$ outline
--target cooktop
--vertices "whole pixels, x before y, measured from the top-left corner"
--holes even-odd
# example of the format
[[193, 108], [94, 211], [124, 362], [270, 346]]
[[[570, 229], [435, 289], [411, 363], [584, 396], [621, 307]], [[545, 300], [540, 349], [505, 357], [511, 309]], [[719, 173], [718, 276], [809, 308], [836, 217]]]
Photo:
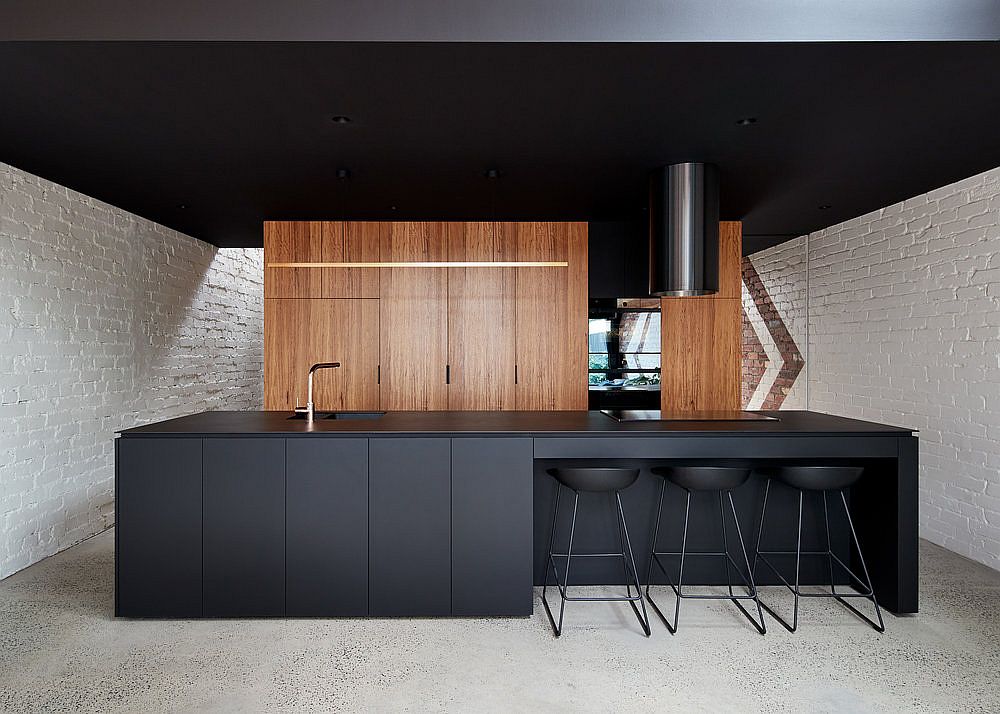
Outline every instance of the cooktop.
[[648, 421], [779, 421], [778, 417], [750, 411], [709, 411], [687, 412], [673, 411], [663, 412], [659, 410], [633, 410], [603, 409], [602, 413], [619, 422]]

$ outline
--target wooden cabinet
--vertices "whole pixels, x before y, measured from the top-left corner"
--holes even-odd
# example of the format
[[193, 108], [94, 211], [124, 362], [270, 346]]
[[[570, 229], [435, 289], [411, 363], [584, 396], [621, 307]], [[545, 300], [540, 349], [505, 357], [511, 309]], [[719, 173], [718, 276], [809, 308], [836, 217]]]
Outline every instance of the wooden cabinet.
[[674, 411], [741, 410], [742, 314], [742, 227], [740, 222], [720, 222], [720, 239], [719, 292], [714, 295], [695, 297], [664, 297], [661, 301], [661, 409]]
[[[516, 269], [500, 267], [448, 268], [448, 363], [450, 367], [450, 383], [448, 387], [448, 408], [452, 410], [502, 410], [515, 408], [515, 301]], [[464, 224], [464, 230], [449, 232], [449, 261], [515, 261], [514, 223], [472, 222]]]
[[272, 438], [214, 438], [203, 441], [203, 604], [205, 616], [279, 616], [285, 613], [285, 440]]
[[187, 438], [133, 438], [115, 440], [116, 460], [116, 501], [115, 560], [116, 582], [115, 615], [122, 617], [200, 617], [202, 613], [202, 440]]
[[290, 616], [362, 616], [368, 613], [368, 438], [341, 438], [309, 439], [285, 440], [286, 480], [286, 569], [285, 576], [286, 614]]
[[568, 267], [517, 267], [516, 314], [517, 383], [516, 390], [516, 408], [520, 410], [544, 410], [587, 409], [588, 310], [587, 297], [587, 225], [583, 223], [517, 223], [516, 228], [517, 261], [568, 261]]
[[529, 438], [456, 438], [451, 440], [452, 498], [452, 614], [461, 616], [482, 615], [530, 615], [532, 611], [533, 508], [533, 441]]
[[[448, 270], [440, 268], [390, 267], [380, 270], [379, 330], [381, 374], [381, 409], [386, 410], [444, 410], [448, 408], [447, 362], [448, 356]], [[385, 262], [444, 261], [448, 259], [449, 234], [462, 231], [461, 223], [423, 222], [394, 222], [382, 235], [381, 257]]]
[[667, 344], [666, 364], [673, 366], [661, 375], [663, 395], [667, 409], [687, 411], [714, 410], [739, 410], [741, 406], [741, 351], [742, 343], [741, 300], [725, 297], [712, 301], [687, 301], [683, 298], [669, 300], [663, 306], [661, 335], [683, 335], [685, 339], [674, 339]]
[[309, 268], [269, 267], [271, 263], [291, 263], [324, 262], [323, 247], [326, 238], [337, 231], [342, 231], [342, 224], [304, 221], [284, 222], [269, 222], [264, 222], [264, 295], [270, 298], [323, 298], [323, 268]]
[[265, 384], [264, 409], [289, 410], [306, 403], [308, 369], [315, 363], [337, 361], [341, 362], [341, 368], [320, 370], [314, 375], [314, 402], [317, 410], [374, 410], [379, 408], [378, 362], [379, 356], [379, 301], [372, 299], [280, 299], [266, 298], [264, 311], [265, 329], [264, 362]]
[[379, 296], [379, 276], [378, 267], [282, 267], [286, 263], [378, 263], [381, 233], [389, 224], [374, 222], [309, 221], [275, 221], [264, 223], [264, 292], [266, 298], [374, 298]]
[[[269, 222], [265, 226], [265, 408], [287, 410], [306, 403], [306, 372], [313, 362], [340, 361], [341, 369], [317, 373], [315, 403], [320, 410], [420, 410], [587, 409], [587, 227], [586, 223], [404, 222]], [[558, 266], [391, 267], [388, 263], [460, 262], [567, 262]], [[297, 262], [351, 264], [356, 267], [279, 267]]]
[[369, 441], [369, 529], [370, 589], [371, 614], [375, 616], [421, 616], [448, 615], [451, 611], [451, 461], [450, 438], [377, 438]]

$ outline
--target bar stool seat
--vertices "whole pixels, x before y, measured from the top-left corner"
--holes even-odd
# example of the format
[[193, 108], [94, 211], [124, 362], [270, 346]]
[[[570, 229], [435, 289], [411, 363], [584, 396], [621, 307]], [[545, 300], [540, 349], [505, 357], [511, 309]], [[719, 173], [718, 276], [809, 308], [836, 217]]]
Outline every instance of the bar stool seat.
[[[753, 569], [754, 574], [759, 560], [794, 594], [793, 617], [790, 624], [765, 603], [760, 603], [765, 610], [790, 632], [796, 633], [800, 598], [833, 598], [880, 633], [886, 629], [853, 523], [844, 491], [860, 479], [864, 471], [863, 467], [824, 465], [791, 465], [762, 471], [768, 477], [761, 513]], [[777, 482], [798, 491], [797, 543], [794, 551], [762, 550], [761, 546], [771, 482]], [[830, 492], [838, 493], [849, 528], [852, 542], [861, 567], [863, 579], [832, 550], [828, 496]], [[826, 541], [826, 549], [818, 551], [802, 551], [802, 520], [804, 497], [807, 492], [820, 494], [822, 498]], [[830, 591], [814, 592], [803, 592], [800, 586], [801, 559], [803, 555], [827, 557], [830, 580]], [[771, 561], [770, 556], [795, 556], [794, 583], [790, 582]], [[864, 614], [848, 602], [849, 598], [869, 599], [873, 604], [877, 622]], [[840, 567], [849, 578], [854, 591], [838, 590], [835, 581], [835, 565]]]
[[571, 467], [569, 468], [550, 468], [546, 472], [564, 486], [574, 491], [599, 492], [620, 491], [630, 486], [638, 479], [639, 469], [606, 468], [606, 467], [587, 468]]
[[[635, 483], [639, 475], [639, 469], [595, 467], [548, 468], [547, 473], [557, 481], [557, 486], [549, 542], [545, 577], [542, 590], [542, 602], [556, 637], [561, 637], [565, 605], [569, 601], [628, 601], [646, 636], [650, 636], [649, 624], [620, 496], [620, 491]], [[619, 552], [603, 553], [574, 553], [573, 548], [579, 500], [581, 492], [612, 494], [614, 498], [620, 548]], [[626, 587], [625, 596], [592, 597], [569, 596], [569, 577], [573, 559], [582, 557], [591, 558], [611, 557], [621, 558]], [[553, 547], [561, 494], [564, 487], [574, 492], [573, 511], [566, 553], [553, 552]], [[558, 623], [554, 617], [546, 597], [550, 569], [553, 573], [561, 600]], [[565, 569], [561, 577], [556, 563], [556, 558], [565, 559]]]
[[859, 480], [863, 472], [863, 467], [843, 466], [789, 466], [776, 469], [773, 473], [773, 478], [793, 488], [809, 491], [818, 491], [841, 490], [849, 487]]
[[[652, 472], [662, 478], [656, 515], [651, 538], [645, 595], [651, 606], [672, 634], [676, 634], [679, 617], [681, 599], [730, 600], [762, 635], [766, 633], [766, 627], [732, 494], [732, 490], [746, 483], [752, 472], [750, 467], [711, 465], [686, 465], [653, 468]], [[692, 492], [716, 492], [722, 528], [722, 551], [693, 552], [688, 550], [687, 542]], [[685, 592], [684, 579], [685, 560], [693, 556], [721, 557], [725, 565], [728, 595], [703, 594], [692, 594]], [[667, 481], [685, 490], [686, 498], [683, 532], [680, 551], [660, 551], [656, 549], [664, 497], [665, 486]], [[654, 564], [662, 572], [675, 596], [675, 609], [672, 624], [650, 596]], [[728, 500], [742, 555], [743, 567], [733, 559], [729, 552], [724, 497]], [[676, 586], [671, 579], [661, 560], [661, 556], [680, 557]], [[747, 593], [739, 594], [734, 590], [732, 574], [734, 568], [740, 577]], [[742, 605], [741, 600], [751, 600], [756, 604], [757, 619]]]
[[748, 468], [720, 467], [716, 466], [678, 466], [676, 467], [659, 467], [652, 469], [653, 473], [686, 490], [693, 491], [728, 491], [743, 485], [749, 478], [752, 471]]

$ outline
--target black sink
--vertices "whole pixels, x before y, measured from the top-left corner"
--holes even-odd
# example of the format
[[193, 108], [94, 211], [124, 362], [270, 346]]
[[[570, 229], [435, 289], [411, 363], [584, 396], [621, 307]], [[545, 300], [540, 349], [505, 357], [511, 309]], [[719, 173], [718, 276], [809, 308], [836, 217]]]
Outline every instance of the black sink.
[[[314, 412], [314, 420], [326, 420], [330, 419], [345, 420], [373, 420], [381, 417], [386, 413], [381, 411], [375, 412], [363, 412], [358, 411], [354, 412]], [[298, 412], [288, 418], [294, 420], [304, 420], [307, 415], [303, 412]]]

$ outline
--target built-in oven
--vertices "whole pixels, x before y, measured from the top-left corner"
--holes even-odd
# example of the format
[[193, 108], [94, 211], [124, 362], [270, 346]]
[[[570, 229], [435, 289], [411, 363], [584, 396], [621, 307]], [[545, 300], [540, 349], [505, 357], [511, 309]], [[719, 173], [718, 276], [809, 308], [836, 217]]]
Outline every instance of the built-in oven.
[[661, 357], [660, 318], [660, 302], [658, 298], [593, 298], [589, 304], [589, 357], [588, 376], [590, 409], [660, 409], [660, 361]]

